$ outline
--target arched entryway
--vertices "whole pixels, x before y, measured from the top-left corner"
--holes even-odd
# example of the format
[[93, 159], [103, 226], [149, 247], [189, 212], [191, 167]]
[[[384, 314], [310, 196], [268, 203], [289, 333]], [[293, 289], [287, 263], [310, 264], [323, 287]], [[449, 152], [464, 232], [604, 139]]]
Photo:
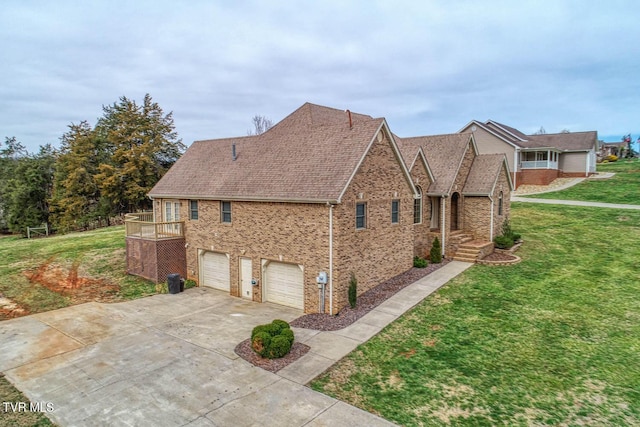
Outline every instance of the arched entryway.
[[459, 230], [459, 193], [456, 192], [451, 195], [451, 210], [450, 208], [451, 216], [451, 222], [450, 226], [451, 230]]

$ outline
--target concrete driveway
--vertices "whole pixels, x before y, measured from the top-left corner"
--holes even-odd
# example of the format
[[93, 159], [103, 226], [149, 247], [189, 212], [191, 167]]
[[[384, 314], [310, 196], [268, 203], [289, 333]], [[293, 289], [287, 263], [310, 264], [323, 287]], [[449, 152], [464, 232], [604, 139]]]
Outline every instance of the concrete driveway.
[[[324, 395], [282, 376], [265, 371], [246, 362], [234, 353], [235, 345], [249, 337], [252, 327], [278, 318], [289, 321], [301, 315], [301, 311], [276, 305], [255, 303], [232, 297], [223, 292], [202, 288], [194, 288], [177, 295], [161, 295], [115, 304], [89, 303], [16, 319], [0, 322], [0, 371], [33, 402], [52, 403], [54, 410], [47, 415], [61, 426], [135, 425], [174, 426], [240, 426], [263, 425], [291, 426], [392, 425], [378, 417]], [[308, 338], [314, 331], [296, 330], [296, 338]]]

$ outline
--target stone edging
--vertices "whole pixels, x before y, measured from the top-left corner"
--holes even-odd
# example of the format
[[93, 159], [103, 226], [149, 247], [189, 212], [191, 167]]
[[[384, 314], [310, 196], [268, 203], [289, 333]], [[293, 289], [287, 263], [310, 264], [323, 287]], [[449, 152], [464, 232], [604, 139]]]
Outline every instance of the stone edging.
[[478, 260], [477, 263], [479, 264], [486, 265], [505, 266], [514, 265], [518, 263], [522, 260], [521, 258], [517, 256], [512, 254], [507, 254], [513, 257], [513, 259], [511, 260], [492, 261], [484, 260]]

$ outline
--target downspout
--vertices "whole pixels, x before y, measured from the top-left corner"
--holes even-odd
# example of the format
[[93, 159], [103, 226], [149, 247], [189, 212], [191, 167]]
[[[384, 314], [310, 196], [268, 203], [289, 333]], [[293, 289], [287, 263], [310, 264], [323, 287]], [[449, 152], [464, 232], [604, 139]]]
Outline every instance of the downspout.
[[514, 151], [514, 158], [513, 177], [513, 183], [514, 191], [517, 187], [517, 183], [516, 181], [518, 165], [518, 156], [519, 152], [516, 148]]
[[441, 246], [441, 252], [444, 257], [445, 255], [445, 248], [446, 246], [445, 241], [445, 237], [446, 215], [446, 211], [445, 206], [446, 208], [445, 200], [446, 196], [441, 197], [441, 213], [442, 211], [441, 218], [441, 224], [442, 222], [441, 231], [441, 241], [442, 239]]
[[329, 206], [329, 279], [330, 312], [330, 315], [333, 315], [333, 206], [331, 203]]
[[493, 239], [494, 225], [494, 201], [490, 194], [489, 199], [491, 203], [490, 210], [490, 239], [489, 239], [492, 243]]

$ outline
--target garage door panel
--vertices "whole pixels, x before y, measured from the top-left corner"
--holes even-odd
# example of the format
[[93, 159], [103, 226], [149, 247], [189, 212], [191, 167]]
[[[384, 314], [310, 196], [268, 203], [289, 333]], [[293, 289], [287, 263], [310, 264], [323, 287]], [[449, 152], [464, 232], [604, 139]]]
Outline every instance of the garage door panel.
[[203, 277], [203, 285], [215, 288], [221, 290], [230, 291], [230, 276], [229, 259], [226, 254], [213, 252], [204, 252], [201, 256]]
[[276, 262], [270, 262], [265, 269], [266, 299], [267, 301], [295, 308], [304, 309], [304, 290], [303, 273], [299, 265]]

